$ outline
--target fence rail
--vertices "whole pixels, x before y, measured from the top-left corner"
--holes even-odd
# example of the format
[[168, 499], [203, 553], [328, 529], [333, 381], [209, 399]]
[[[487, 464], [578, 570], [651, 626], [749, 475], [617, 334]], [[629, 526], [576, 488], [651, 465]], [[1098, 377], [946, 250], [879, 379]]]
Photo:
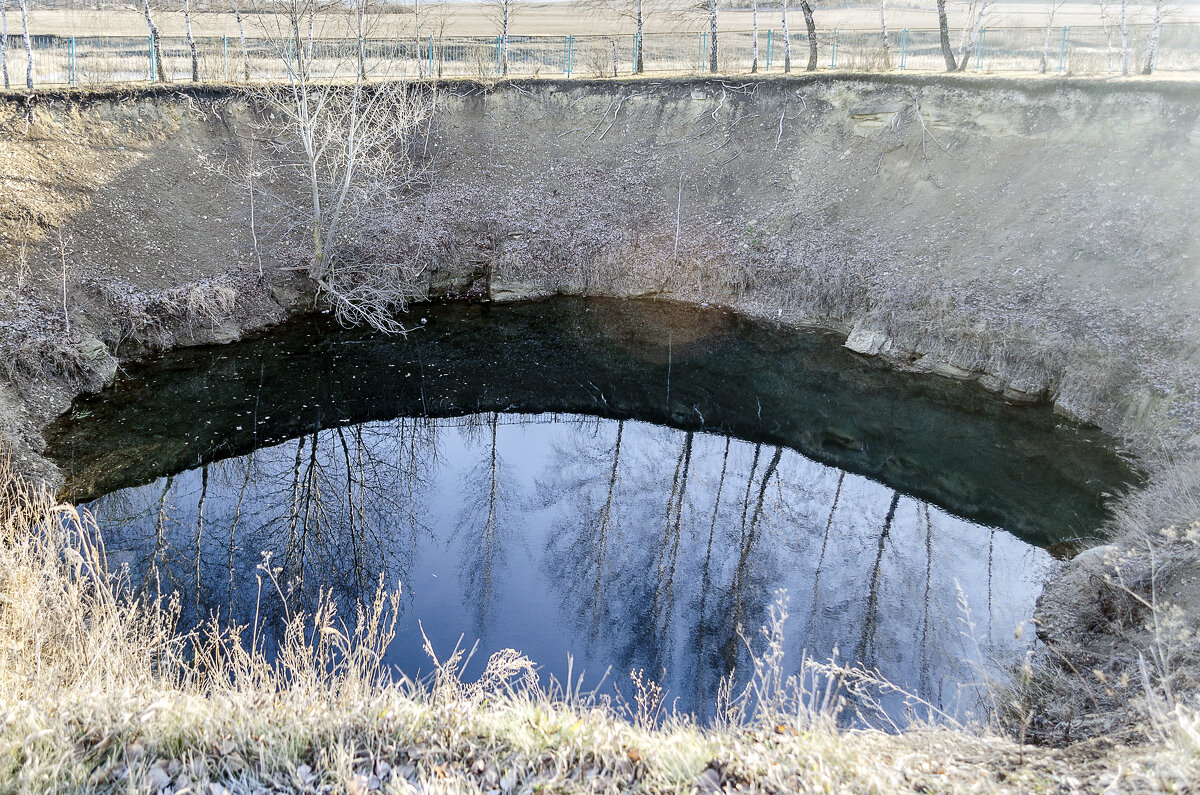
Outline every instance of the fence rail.
[[[491, 78], [502, 76], [608, 77], [634, 74], [638, 54], [635, 35], [511, 36], [506, 47], [499, 37], [402, 37], [361, 42], [361, 63], [370, 77], [458, 77]], [[34, 85], [99, 86], [118, 83], [192, 79], [191, 52], [185, 37], [160, 37], [157, 44], [166, 75], [157, 75], [155, 43], [147, 37], [45, 36], [32, 36]], [[1055, 74], [1119, 75], [1122, 70], [1121, 32], [1114, 27], [1053, 27], [1047, 41], [1045, 28], [984, 28], [965, 69], [969, 72], [1034, 72], [1043, 70]], [[817, 33], [818, 67], [823, 70], [872, 71], [942, 71], [945, 67], [938, 29], [905, 29], [892, 32], [886, 49], [879, 30], [834, 30]], [[284, 81], [292, 74], [297, 54], [290, 41], [252, 38], [243, 43], [235, 36], [196, 38], [199, 80], [208, 82]], [[645, 72], [699, 73], [708, 71], [711, 43], [708, 34], [645, 34], [641, 54]], [[1164, 24], [1153, 68], [1155, 72], [1200, 72], [1200, 24]], [[316, 78], [351, 78], [359, 69], [360, 43], [353, 39], [324, 39], [311, 42], [310, 69]], [[758, 35], [758, 73], [783, 72], [785, 50], [790, 45], [792, 71], [803, 71], [810, 57], [807, 33], [791, 33], [786, 42], [780, 32], [766, 28]], [[746, 31], [719, 33], [718, 71], [725, 74], [749, 73], [753, 57], [753, 35]], [[10, 34], [7, 43], [9, 81], [15, 89], [25, 85], [26, 58], [22, 38]], [[1129, 72], [1137, 73], [1143, 70], [1152, 26], [1131, 26]]]

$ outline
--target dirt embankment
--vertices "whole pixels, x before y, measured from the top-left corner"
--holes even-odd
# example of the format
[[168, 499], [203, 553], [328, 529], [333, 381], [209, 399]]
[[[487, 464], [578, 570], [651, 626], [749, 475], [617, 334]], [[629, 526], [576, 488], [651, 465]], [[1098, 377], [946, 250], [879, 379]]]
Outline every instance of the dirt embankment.
[[[821, 76], [816, 78], [536, 82], [444, 85], [435, 122], [420, 150], [424, 174], [401, 203], [358, 219], [342, 255], [367, 263], [420, 263], [432, 296], [486, 289], [493, 301], [552, 294], [656, 295], [726, 305], [787, 324], [840, 328], [853, 349], [944, 376], [973, 379], [1016, 400], [1050, 399], [1062, 410], [1122, 436], [1143, 457], [1167, 448], [1145, 498], [1126, 501], [1126, 530], [1190, 521], [1200, 498], [1200, 433], [1200, 245], [1194, 233], [1200, 198], [1187, 176], [1200, 172], [1200, 85], [1181, 83]], [[264, 130], [241, 97], [219, 90], [168, 90], [81, 96], [0, 97], [0, 336], [7, 377], [0, 385], [0, 426], [27, 470], [55, 477], [42, 458], [40, 429], [81, 390], [99, 388], [123, 359], [167, 346], [225, 341], [311, 304], [305, 284], [294, 272], [301, 233], [272, 214], [288, 187], [261, 175], [253, 241], [247, 157]]]

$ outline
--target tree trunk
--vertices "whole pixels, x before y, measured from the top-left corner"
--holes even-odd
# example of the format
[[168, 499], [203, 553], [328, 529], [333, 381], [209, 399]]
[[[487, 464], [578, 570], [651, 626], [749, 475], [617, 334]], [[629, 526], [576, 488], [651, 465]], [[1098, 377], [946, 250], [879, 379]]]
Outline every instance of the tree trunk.
[[787, 23], [787, 0], [782, 0], [781, 13], [781, 21], [784, 50], [784, 73], [790, 73], [791, 69], [791, 59], [790, 40]]
[[800, 0], [801, 9], [805, 20], [809, 45], [809, 59], [806, 70], [811, 72], [817, 70], [818, 50], [818, 46], [815, 22], [813, 16], [813, 10], [809, 0]]
[[1130, 62], [1131, 58], [1129, 40], [1127, 21], [1127, 0], [1121, 0], [1120, 11], [1120, 22], [1122, 46], [1122, 76], [1128, 76], [1130, 69]]
[[960, 59], [957, 67], [960, 72], [965, 71], [977, 45], [985, 14], [988, 3], [988, 0], [981, 0], [980, 6], [976, 17], [973, 21], [969, 21], [970, 27], [970, 34], [960, 55]]
[[1038, 69], [1039, 74], [1046, 74], [1048, 67], [1049, 53], [1051, 30], [1056, 9], [1053, 0], [1051, 0], [1048, 10], [1046, 25], [1044, 31], [1044, 37], [1043, 46]]
[[886, 10], [887, 0], [880, 0], [880, 21], [884, 59], [884, 69], [890, 69], [890, 43], [886, 19]]
[[237, 25], [242, 49], [244, 73], [244, 81], [250, 82], [250, 67], [246, 37], [244, 31], [243, 19], [238, 6], [236, 0], [231, 0], [231, 2]]
[[10, 88], [10, 81], [7, 62], [7, 31], [6, 0], [0, 0], [0, 70], [3, 74], [3, 86], [6, 90]]
[[634, 72], [641, 75], [644, 71], [643, 45], [644, 43], [644, 17], [643, 0], [637, 0], [636, 15], [636, 21], [637, 29], [635, 41], [636, 53]]
[[356, 5], [356, 24], [357, 46], [358, 68], [358, 80], [366, 82], [365, 57], [365, 29], [367, 6], [367, 0], [357, 0]]
[[32, 49], [28, 25], [28, 13], [27, 0], [18, 0], [22, 18], [22, 29], [23, 41], [26, 54], [27, 65], [26, 72], [26, 86], [28, 90], [33, 90], [34, 85], [33, 80], [34, 63], [33, 62]]
[[752, 61], [750, 71], [753, 74], [758, 72], [759, 43], [758, 38], [757, 0], [752, 0]]
[[190, 0], [183, 0], [183, 5], [185, 25], [185, 32], [189, 47], [191, 59], [192, 82], [199, 82], [199, 74], [197, 48], [192, 32], [190, 21]]
[[414, 33], [416, 44], [416, 55], [418, 70], [418, 77], [424, 77], [424, 59], [422, 58], [421, 47], [420, 5], [418, 0], [413, 0]]
[[1160, 39], [1161, 31], [1161, 16], [1163, 0], [1155, 0], [1154, 11], [1154, 21], [1147, 47], [1146, 61], [1141, 74], [1148, 75], [1152, 74], [1155, 64], [1155, 60]]
[[[153, 21], [148, 0], [142, 0], [142, 6], [150, 35], [151, 43], [158, 82], [169, 82], [169, 78], [163, 65], [160, 38], [157, 27]], [[23, 4], [26, 0], [20, 0]]]
[[950, 41], [946, 8], [946, 0], [937, 0], [937, 7], [939, 20], [941, 49], [943, 54], [947, 72], [954, 72], [957, 68], [957, 64]]
[[510, 0], [503, 0], [502, 11], [501, 55], [501, 72], [502, 76], [507, 76], [509, 71], [508, 48], [508, 35]]
[[710, 32], [711, 43], [709, 57], [709, 72], [715, 74], [718, 70], [718, 40], [717, 7], [716, 0], [709, 0], [709, 10]]

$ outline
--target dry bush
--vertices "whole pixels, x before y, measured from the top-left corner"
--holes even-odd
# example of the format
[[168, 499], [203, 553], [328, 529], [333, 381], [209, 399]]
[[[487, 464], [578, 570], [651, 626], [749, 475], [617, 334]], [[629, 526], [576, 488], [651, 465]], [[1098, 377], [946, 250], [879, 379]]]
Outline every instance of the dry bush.
[[186, 285], [146, 292], [118, 279], [94, 286], [109, 306], [112, 318], [117, 328], [117, 337], [112, 342], [115, 348], [128, 341], [151, 348], [166, 348], [177, 335], [204, 329], [213, 330], [232, 317], [237, 307], [239, 292], [230, 276], [224, 275]]

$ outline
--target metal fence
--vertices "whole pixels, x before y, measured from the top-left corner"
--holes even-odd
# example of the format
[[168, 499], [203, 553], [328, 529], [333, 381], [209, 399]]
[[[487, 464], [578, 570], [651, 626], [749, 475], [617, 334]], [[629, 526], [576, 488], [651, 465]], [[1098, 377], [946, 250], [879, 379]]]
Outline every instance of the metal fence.
[[[320, 78], [348, 78], [357, 72], [360, 58], [369, 77], [465, 77], [491, 79], [506, 73], [511, 76], [608, 77], [633, 74], [638, 55], [636, 36], [509, 36], [506, 49], [499, 37], [407, 37], [369, 40], [327, 39], [304, 43], [313, 75]], [[99, 86], [117, 83], [191, 79], [191, 53], [185, 37], [161, 37], [157, 43], [166, 76], [156, 74], [155, 42], [146, 37], [42, 36], [32, 37], [35, 85]], [[969, 72], [1037, 72], [1045, 59], [1045, 71], [1058, 74], [1119, 75], [1123, 66], [1119, 28], [1089, 27], [1052, 27], [1048, 43], [1045, 28], [985, 28], [966, 68]], [[817, 32], [818, 68], [825, 70], [870, 71], [942, 71], [945, 67], [938, 29], [905, 29], [892, 32], [886, 49], [879, 30], [834, 30]], [[197, 38], [199, 80], [211, 82], [258, 81], [286, 81], [295, 67], [297, 53], [291, 41], [248, 39], [244, 48], [239, 37]], [[708, 70], [711, 43], [708, 34], [645, 34], [641, 56], [646, 72], [702, 73]], [[1200, 24], [1162, 25], [1160, 43], [1153, 69], [1158, 72], [1200, 71]], [[717, 70], [725, 74], [749, 73], [752, 64], [753, 36], [747, 31], [720, 33]], [[759, 73], [780, 73], [784, 68], [785, 39], [777, 30], [762, 30], [758, 37]], [[24, 87], [26, 58], [21, 37], [8, 36], [8, 71], [12, 86]], [[1143, 71], [1151, 26], [1131, 27], [1130, 73]], [[809, 37], [802, 32], [789, 35], [792, 71], [802, 71], [809, 61]]]

